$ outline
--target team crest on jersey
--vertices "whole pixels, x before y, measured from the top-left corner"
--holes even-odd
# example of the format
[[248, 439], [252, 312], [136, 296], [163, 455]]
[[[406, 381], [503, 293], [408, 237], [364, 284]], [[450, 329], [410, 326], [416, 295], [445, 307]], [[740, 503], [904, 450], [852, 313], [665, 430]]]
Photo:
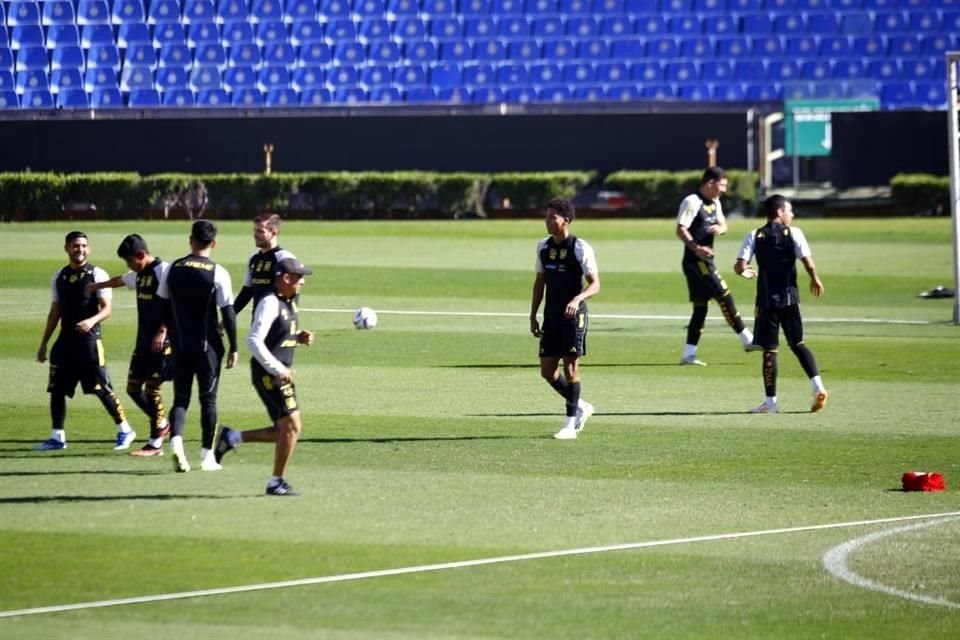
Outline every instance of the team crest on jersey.
[[568, 249], [564, 248], [560, 250], [559, 258], [562, 260], [565, 260], [567, 256], [567, 250]]
[[557, 256], [557, 250], [553, 248], [552, 247], [549, 251], [548, 256], [551, 261], [556, 260]]

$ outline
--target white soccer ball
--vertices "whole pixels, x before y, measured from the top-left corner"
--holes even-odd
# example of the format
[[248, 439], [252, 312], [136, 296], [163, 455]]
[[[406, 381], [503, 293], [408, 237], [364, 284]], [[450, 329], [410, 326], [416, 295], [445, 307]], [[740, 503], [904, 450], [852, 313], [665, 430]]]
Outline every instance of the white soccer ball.
[[372, 309], [368, 307], [361, 307], [353, 314], [353, 323], [356, 329], [372, 329], [377, 325], [378, 319], [377, 313]]

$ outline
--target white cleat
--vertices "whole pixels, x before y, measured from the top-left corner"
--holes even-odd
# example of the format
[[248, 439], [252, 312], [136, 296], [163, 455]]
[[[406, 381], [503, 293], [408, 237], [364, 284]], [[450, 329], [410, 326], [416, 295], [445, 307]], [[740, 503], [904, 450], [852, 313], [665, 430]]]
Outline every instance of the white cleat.
[[132, 431], [127, 432], [118, 432], [116, 438], [115, 446], [112, 448], [116, 451], [129, 449], [136, 438], [136, 432]]
[[775, 404], [772, 405], [765, 402], [760, 405], [750, 410], [749, 413], [754, 414], [777, 414], [777, 405]]
[[575, 426], [568, 426], [563, 428], [559, 431], [554, 434], [553, 438], [560, 440], [572, 440], [577, 438], [578, 432]]
[[575, 431], [578, 433], [583, 430], [587, 421], [593, 414], [595, 409], [593, 405], [585, 401], [581, 400], [577, 409], [575, 427]]
[[185, 473], [191, 471], [191, 467], [184, 452], [173, 449], [171, 458], [172, 458], [174, 471], [180, 473]]
[[687, 365], [700, 366], [704, 367], [708, 365], [699, 359], [695, 356], [687, 356], [683, 357], [679, 363], [679, 365]]
[[216, 461], [212, 456], [207, 458], [202, 461], [200, 466], [201, 470], [206, 471], [217, 471], [222, 470], [222, 465], [216, 462]]

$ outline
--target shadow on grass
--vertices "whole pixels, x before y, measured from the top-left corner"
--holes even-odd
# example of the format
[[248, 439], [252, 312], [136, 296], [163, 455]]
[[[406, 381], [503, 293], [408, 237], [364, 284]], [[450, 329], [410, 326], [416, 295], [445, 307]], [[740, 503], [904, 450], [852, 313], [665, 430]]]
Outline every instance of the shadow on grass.
[[[658, 416], [662, 417], [679, 416], [728, 416], [741, 415], [745, 416], [756, 415], [746, 411], [631, 411], [623, 412], [606, 411], [593, 413], [593, 416], [627, 417], [636, 416]], [[512, 417], [547, 417], [561, 415], [556, 412], [513, 412], [509, 413], [464, 414], [468, 417], [497, 417], [501, 418]], [[779, 409], [778, 414], [796, 414], [811, 413], [808, 411], [800, 410], [788, 411]]]
[[332, 444], [341, 443], [365, 443], [384, 444], [410, 442], [430, 442], [463, 441], [502, 440], [509, 440], [514, 439], [525, 440], [529, 437], [502, 435], [490, 435], [486, 436], [444, 436], [422, 437], [384, 437], [352, 438], [348, 437], [338, 438], [298, 438], [298, 443]]
[[[585, 359], [582, 361], [584, 368], [624, 368], [647, 367], [661, 367], [680, 368], [676, 362], [649, 362], [627, 363], [595, 363]], [[437, 368], [463, 369], [539, 369], [539, 362], [535, 361], [530, 364], [470, 364], [448, 365], [438, 365]], [[714, 366], [741, 366], [745, 363], [714, 363]], [[693, 366], [693, 370], [698, 369]]]
[[169, 475], [169, 469], [164, 465], [164, 471], [156, 470], [71, 470], [37, 471], [5, 472], [0, 472], [0, 477], [10, 477], [66, 475], [120, 475], [139, 476], [162, 475]]
[[0, 504], [37, 504], [62, 502], [66, 503], [79, 502], [101, 502], [135, 500], [150, 500], [159, 501], [193, 499], [207, 499], [212, 500], [233, 499], [237, 496], [227, 496], [203, 494], [177, 494], [165, 495], [146, 494], [140, 495], [96, 496], [69, 495], [59, 496], [28, 496], [0, 498]]

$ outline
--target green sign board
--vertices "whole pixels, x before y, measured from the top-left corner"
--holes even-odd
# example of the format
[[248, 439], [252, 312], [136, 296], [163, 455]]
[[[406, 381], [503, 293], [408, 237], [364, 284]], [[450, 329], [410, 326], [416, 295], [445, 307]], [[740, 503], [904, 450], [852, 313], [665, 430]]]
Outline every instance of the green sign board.
[[876, 111], [879, 107], [879, 98], [868, 98], [821, 100], [785, 100], [785, 151], [788, 156], [830, 156], [832, 147], [831, 113], [843, 111]]

